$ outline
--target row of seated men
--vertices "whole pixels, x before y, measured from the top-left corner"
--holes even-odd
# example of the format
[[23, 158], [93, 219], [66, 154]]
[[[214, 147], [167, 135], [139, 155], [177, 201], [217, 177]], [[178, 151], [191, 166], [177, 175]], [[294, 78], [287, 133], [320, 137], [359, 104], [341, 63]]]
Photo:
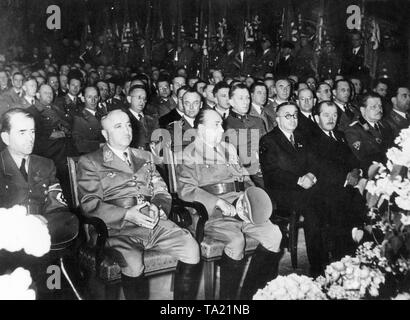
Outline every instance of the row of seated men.
[[[357, 184], [361, 172], [365, 176], [371, 161], [383, 161], [386, 149], [392, 144], [394, 136], [390, 126], [382, 118], [381, 98], [374, 94], [365, 95], [359, 109], [337, 102], [350, 98], [349, 84], [343, 80], [335, 84], [334, 101], [321, 101], [312, 112], [314, 103], [313, 92], [309, 89], [299, 90], [297, 104], [285, 101], [290, 97], [290, 82], [285, 78], [275, 82], [276, 99], [272, 104], [266, 104], [267, 89], [265, 84], [257, 83], [249, 90], [246, 86], [233, 82], [230, 86], [222, 81], [213, 87], [216, 105], [203, 105], [202, 96], [193, 89], [177, 90], [177, 105], [167, 115], [176, 110], [182, 118], [166, 126], [176, 132], [178, 127], [194, 128], [195, 142], [187, 143], [172, 134], [174, 151], [184, 160], [177, 168], [179, 180], [178, 193], [183, 200], [204, 202], [212, 218], [207, 224], [206, 233], [226, 243], [221, 272], [221, 297], [228, 298], [234, 286], [239, 284], [239, 276], [243, 261], [244, 233], [256, 238], [261, 244], [249, 269], [243, 290], [244, 298], [248, 298], [267, 281], [276, 275], [280, 254], [281, 232], [278, 227], [267, 221], [260, 227], [249, 221], [231, 221], [227, 217], [235, 216], [237, 208], [231, 204], [246, 190], [235, 189], [235, 179], [242, 177], [248, 186], [253, 184], [265, 188], [277, 208], [277, 213], [288, 214], [290, 210], [299, 210], [305, 217], [305, 233], [312, 276], [319, 274], [328, 258], [323, 243], [333, 243], [332, 254], [333, 259], [351, 250], [350, 232], [353, 226], [361, 227], [362, 201], [353, 187]], [[80, 160], [78, 180], [82, 207], [86, 214], [102, 217], [110, 230], [112, 245], [121, 248], [129, 269], [123, 269], [124, 290], [129, 298], [134, 297], [143, 268], [140, 247], [169, 251], [170, 241], [180, 262], [177, 270], [176, 297], [192, 297], [199, 257], [198, 246], [188, 232], [177, 227], [165, 218], [169, 210], [170, 199], [161, 177], [146, 164], [152, 155], [141, 150], [128, 149], [133, 140], [142, 137], [133, 124], [133, 118], [146, 117], [146, 89], [138, 84], [128, 91], [129, 109], [101, 113], [98, 132], [103, 136]], [[11, 120], [6, 111], [5, 121], [9, 125], [2, 125], [2, 140], [7, 146], [3, 154], [9, 153], [16, 164], [11, 168], [24, 178], [23, 167], [30, 174], [32, 169], [18, 157], [13, 157], [13, 147], [10, 148]], [[409, 104], [408, 88], [400, 87], [392, 99], [393, 109], [398, 115], [408, 112]], [[99, 103], [98, 91], [92, 87], [85, 89], [85, 107], [79, 111], [91, 109], [97, 114]], [[139, 192], [150, 201], [150, 218], [140, 212], [145, 201], [135, 195], [135, 186], [140, 186]], [[131, 207], [118, 200], [128, 196], [130, 191], [135, 202]], [[223, 130], [234, 129], [228, 135], [235, 148], [222, 139]], [[75, 120], [76, 113], [64, 112], [66, 117]], [[343, 128], [343, 116], [353, 120]], [[256, 129], [256, 139], [252, 139], [252, 130], [241, 131], [240, 129]], [[211, 157], [202, 152], [210, 145]], [[147, 185], [147, 175], [154, 181], [151, 186]], [[351, 203], [357, 203], [357, 210], [352, 210]], [[44, 127], [36, 121], [39, 132]], [[344, 214], [350, 214], [352, 219], [344, 219]], [[37, 139], [31, 136], [34, 149]], [[116, 178], [123, 183], [116, 187]], [[27, 144], [26, 157], [31, 153]], [[11, 190], [8, 184], [1, 190]], [[252, 109], [259, 117], [250, 115]], [[148, 141], [139, 147], [147, 148]], [[303, 125], [304, 115], [309, 121]], [[324, 138], [323, 145], [319, 144], [320, 138]], [[84, 134], [85, 141], [91, 134]]]

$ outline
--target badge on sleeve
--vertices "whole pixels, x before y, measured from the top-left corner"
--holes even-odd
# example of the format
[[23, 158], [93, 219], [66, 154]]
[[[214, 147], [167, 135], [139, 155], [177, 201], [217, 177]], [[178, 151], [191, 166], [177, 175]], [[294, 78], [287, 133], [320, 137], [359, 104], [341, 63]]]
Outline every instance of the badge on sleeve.
[[359, 141], [357, 141], [352, 144], [352, 145], [356, 150], [360, 150], [361, 142]]
[[383, 143], [382, 142], [382, 139], [378, 138], [376, 138], [376, 142], [379, 144]]

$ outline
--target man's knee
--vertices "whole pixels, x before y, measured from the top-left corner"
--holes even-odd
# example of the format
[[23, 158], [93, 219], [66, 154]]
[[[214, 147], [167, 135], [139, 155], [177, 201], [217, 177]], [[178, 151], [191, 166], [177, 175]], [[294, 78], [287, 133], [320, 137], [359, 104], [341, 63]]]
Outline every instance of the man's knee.
[[243, 258], [245, 246], [245, 238], [243, 233], [239, 232], [234, 234], [226, 245], [225, 248], [225, 253], [231, 258], [235, 260], [239, 260]]
[[183, 257], [180, 258], [181, 261], [188, 264], [195, 264], [199, 263], [200, 259], [200, 251], [199, 246], [197, 242], [193, 237], [189, 235], [189, 236], [185, 237], [184, 242], [183, 249], [184, 247], [184, 253]]

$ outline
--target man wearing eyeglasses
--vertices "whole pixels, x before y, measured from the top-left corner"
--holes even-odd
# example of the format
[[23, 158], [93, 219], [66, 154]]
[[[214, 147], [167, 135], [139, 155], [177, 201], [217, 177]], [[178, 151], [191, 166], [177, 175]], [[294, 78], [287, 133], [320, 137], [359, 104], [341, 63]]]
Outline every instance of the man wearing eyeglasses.
[[320, 271], [315, 264], [316, 258], [313, 253], [317, 252], [314, 247], [315, 243], [314, 234], [312, 231], [314, 228], [312, 214], [313, 199], [316, 194], [320, 163], [309, 150], [304, 139], [299, 132], [295, 131], [298, 125], [298, 109], [297, 105], [291, 102], [286, 102], [278, 106], [276, 119], [278, 124], [272, 131], [261, 138], [260, 142], [259, 157], [266, 190], [277, 207], [277, 210], [274, 216], [283, 217], [287, 217], [291, 212], [295, 210], [305, 218], [305, 227], [304, 225], [308, 258], [311, 265], [311, 275], [317, 275]]

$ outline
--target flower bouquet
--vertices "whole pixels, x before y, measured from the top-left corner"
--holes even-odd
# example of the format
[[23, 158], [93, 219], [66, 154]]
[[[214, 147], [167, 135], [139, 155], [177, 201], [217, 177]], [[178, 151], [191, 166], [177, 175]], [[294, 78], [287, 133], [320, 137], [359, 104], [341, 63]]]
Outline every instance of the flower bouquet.
[[[47, 253], [50, 249], [51, 241], [47, 226], [43, 219], [37, 216], [27, 214], [26, 208], [22, 206], [14, 206], [13, 208], [7, 209], [0, 209], [0, 250], [6, 250], [12, 252], [17, 252], [23, 250], [27, 254], [40, 257]], [[22, 268], [18, 268], [10, 274], [0, 276], [0, 300], [11, 299], [31, 300], [35, 299], [35, 294], [33, 290], [29, 289], [32, 281], [29, 271]]]
[[269, 282], [264, 289], [259, 289], [253, 298], [255, 300], [322, 300], [326, 299], [326, 295], [322, 291], [321, 286], [311, 278], [301, 275], [292, 274], [288, 276], [279, 276], [275, 279]]

